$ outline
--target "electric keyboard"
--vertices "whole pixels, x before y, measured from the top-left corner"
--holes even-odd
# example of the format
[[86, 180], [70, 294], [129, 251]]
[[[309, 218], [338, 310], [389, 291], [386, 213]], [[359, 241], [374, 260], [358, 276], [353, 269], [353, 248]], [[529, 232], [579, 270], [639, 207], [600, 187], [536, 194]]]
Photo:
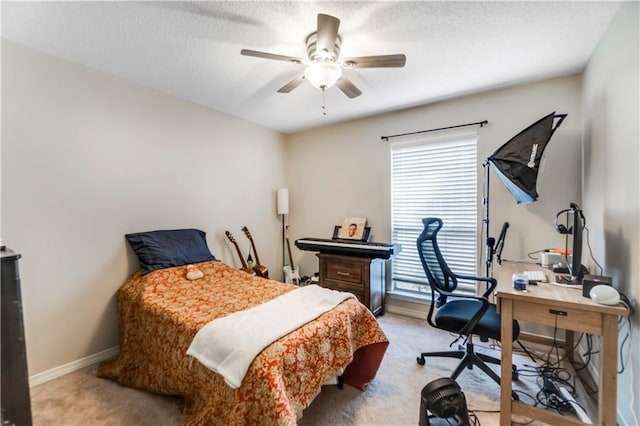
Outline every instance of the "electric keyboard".
[[366, 242], [358, 240], [337, 239], [303, 238], [295, 241], [295, 245], [301, 250], [310, 251], [314, 251], [323, 253], [342, 254], [353, 256], [388, 259], [401, 251], [401, 246], [397, 244], [382, 243], [374, 242]]

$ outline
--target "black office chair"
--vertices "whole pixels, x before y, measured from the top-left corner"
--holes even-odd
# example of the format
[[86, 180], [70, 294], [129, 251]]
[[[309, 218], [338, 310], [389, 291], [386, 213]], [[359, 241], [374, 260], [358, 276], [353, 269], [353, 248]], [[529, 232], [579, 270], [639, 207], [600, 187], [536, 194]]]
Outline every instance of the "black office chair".
[[[431, 304], [428, 315], [428, 323], [433, 327], [455, 333], [466, 339], [465, 350], [421, 353], [417, 360], [418, 364], [425, 365], [425, 357], [433, 356], [459, 358], [461, 361], [450, 377], [455, 380], [465, 367], [471, 369], [476, 365], [500, 385], [500, 377], [485, 363], [500, 364], [500, 359], [475, 352], [472, 337], [474, 335], [480, 336], [483, 341], [491, 338], [499, 341], [501, 337], [501, 320], [494, 304], [489, 302], [488, 297], [495, 289], [497, 282], [494, 278], [457, 275], [451, 271], [444, 259], [438, 245], [437, 236], [444, 222], [438, 218], [423, 218], [424, 229], [417, 240], [418, 253], [431, 288]], [[455, 292], [460, 278], [488, 284], [487, 288], [481, 296]], [[513, 340], [517, 339], [519, 332], [518, 322], [514, 321], [513, 328]], [[516, 368], [512, 365], [513, 377], [517, 381]]]

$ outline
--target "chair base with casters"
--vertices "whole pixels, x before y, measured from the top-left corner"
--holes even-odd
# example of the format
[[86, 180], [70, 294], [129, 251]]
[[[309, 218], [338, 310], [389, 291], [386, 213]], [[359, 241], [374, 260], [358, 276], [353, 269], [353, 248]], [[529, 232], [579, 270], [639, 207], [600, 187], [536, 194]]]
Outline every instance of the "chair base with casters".
[[[482, 370], [486, 374], [491, 377], [499, 386], [501, 382], [500, 378], [487, 364], [501, 365], [501, 359], [484, 354], [475, 352], [474, 345], [469, 339], [466, 344], [466, 349], [457, 351], [427, 352], [422, 353], [416, 359], [417, 363], [423, 367], [426, 363], [426, 357], [445, 357], [461, 359], [461, 361], [449, 377], [454, 380], [460, 375], [465, 368], [471, 369], [475, 366]], [[514, 381], [518, 381], [519, 377], [516, 366], [512, 364], [512, 377]], [[512, 391], [512, 398], [517, 401], [520, 400], [515, 391]]]
[[[426, 361], [425, 358], [430, 356], [437, 357], [447, 357], [461, 359], [461, 361], [450, 377], [455, 380], [465, 367], [471, 370], [475, 365], [492, 378], [496, 383], [500, 384], [500, 379], [498, 375], [486, 365], [488, 363], [496, 365], [500, 365], [500, 359], [484, 354], [474, 352], [474, 343], [466, 342], [466, 350], [435, 352], [428, 352], [422, 353], [416, 360], [419, 365], [425, 365]], [[517, 382], [519, 378], [516, 365], [512, 365], [512, 379]]]

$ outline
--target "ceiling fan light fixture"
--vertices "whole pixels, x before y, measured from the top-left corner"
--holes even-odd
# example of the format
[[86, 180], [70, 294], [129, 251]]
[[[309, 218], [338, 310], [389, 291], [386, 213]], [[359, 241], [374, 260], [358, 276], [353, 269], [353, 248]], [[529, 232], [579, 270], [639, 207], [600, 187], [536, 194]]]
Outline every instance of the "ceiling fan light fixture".
[[288, 93], [300, 86], [305, 79], [316, 88], [324, 92], [335, 85], [350, 99], [360, 96], [362, 92], [346, 77], [342, 76], [343, 69], [362, 68], [399, 68], [405, 66], [406, 59], [404, 54], [381, 55], [352, 57], [340, 60], [341, 37], [338, 33], [340, 22], [338, 18], [321, 13], [317, 14], [317, 30], [309, 34], [305, 40], [307, 59], [302, 59], [289, 56], [244, 49], [240, 51], [241, 55], [307, 65], [302, 75], [298, 74], [295, 78], [277, 90], [278, 93]]
[[313, 86], [319, 89], [324, 90], [329, 88], [336, 84], [336, 83], [342, 74], [342, 69], [338, 64], [331, 62], [313, 62], [305, 68], [304, 76]]

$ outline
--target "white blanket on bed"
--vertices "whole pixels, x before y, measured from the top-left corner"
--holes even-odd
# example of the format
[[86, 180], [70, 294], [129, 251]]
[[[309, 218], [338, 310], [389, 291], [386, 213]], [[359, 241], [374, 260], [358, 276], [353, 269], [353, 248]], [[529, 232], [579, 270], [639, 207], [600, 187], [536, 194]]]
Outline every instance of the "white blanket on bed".
[[313, 285], [309, 285], [289, 292], [263, 304], [213, 320], [201, 329], [194, 338], [186, 354], [196, 358], [205, 366], [223, 376], [226, 383], [233, 388], [238, 388], [255, 357], [268, 345], [328, 311], [346, 299], [356, 297], [350, 293], [340, 292]]

